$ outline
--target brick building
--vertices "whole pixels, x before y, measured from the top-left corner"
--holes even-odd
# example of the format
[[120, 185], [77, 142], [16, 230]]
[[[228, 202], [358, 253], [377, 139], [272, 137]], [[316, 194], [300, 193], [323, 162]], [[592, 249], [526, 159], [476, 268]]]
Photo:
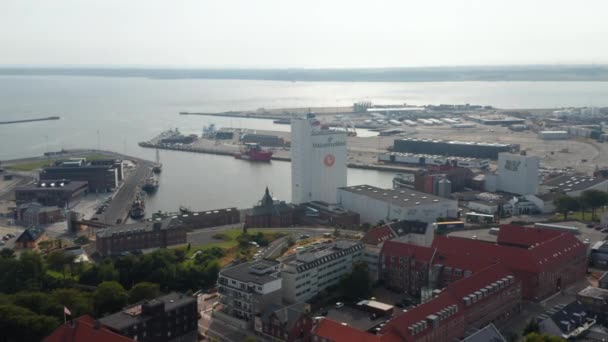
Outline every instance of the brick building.
[[514, 274], [499, 264], [495, 264], [476, 273], [451, 284], [429, 301], [391, 319], [374, 334], [363, 331], [359, 331], [352, 327], [326, 319], [321, 319], [313, 329], [313, 340], [321, 342], [361, 341], [390, 342], [402, 342], [421, 341], [432, 342], [453, 341], [464, 338], [467, 330], [474, 328], [481, 328], [490, 323], [496, 322], [516, 314], [520, 311], [521, 296], [521, 283], [515, 278]]
[[48, 240], [48, 238], [44, 231], [41, 227], [36, 226], [28, 228], [16, 239], [15, 244], [15, 248], [29, 248], [34, 249], [38, 248], [38, 244], [42, 241]]
[[157, 212], [152, 215], [153, 219], [163, 219], [170, 218], [176, 221], [183, 227], [187, 229], [196, 229], [221, 226], [226, 225], [235, 224], [240, 222], [240, 214], [238, 208], [230, 208], [218, 209], [194, 212], [186, 210], [180, 213], [167, 213]]
[[272, 305], [261, 314], [256, 316], [254, 326], [257, 333], [273, 338], [273, 340], [277, 340], [293, 342], [307, 342], [311, 340], [312, 319], [309, 305], [305, 303], [297, 303], [290, 306]]
[[266, 188], [264, 195], [258, 205], [252, 208], [251, 212], [246, 214], [245, 223], [245, 227], [250, 228], [270, 228], [287, 227], [293, 225], [294, 221], [294, 208], [282, 201], [275, 201], [270, 194], [268, 188]]
[[135, 340], [129, 338], [116, 333], [104, 327], [96, 320], [90, 316], [85, 315], [72, 320], [70, 320], [61, 325], [48, 336], [43, 339], [43, 342], [134, 342]]
[[129, 306], [118, 312], [104, 317], [99, 320], [102, 325], [115, 332], [131, 338], [136, 341], [147, 342], [194, 342], [198, 340], [198, 321], [197, 302], [195, 298], [178, 293], [170, 293], [170, 294]]
[[49, 224], [64, 221], [65, 219], [64, 211], [60, 208], [51, 206], [44, 206], [35, 202], [20, 204], [14, 211], [14, 216], [15, 222], [19, 225], [26, 227]]
[[187, 243], [187, 238], [186, 229], [177, 222], [169, 218], [162, 220], [124, 225], [106, 228], [102, 231], [98, 232], [96, 236], [96, 249], [102, 256], [115, 255], [125, 252], [153, 248], [164, 247]]

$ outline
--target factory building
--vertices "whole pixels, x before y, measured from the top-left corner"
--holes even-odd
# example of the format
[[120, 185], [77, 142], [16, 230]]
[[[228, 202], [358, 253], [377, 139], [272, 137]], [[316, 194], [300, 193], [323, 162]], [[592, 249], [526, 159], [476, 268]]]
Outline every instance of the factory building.
[[393, 152], [403, 152], [419, 154], [443, 155], [476, 158], [497, 159], [500, 152], [511, 152], [519, 149], [517, 145], [483, 142], [443, 141], [445, 140], [423, 139], [407, 138], [394, 140]]
[[283, 201], [275, 201], [270, 194], [268, 187], [267, 186], [264, 195], [259, 204], [255, 206], [246, 214], [245, 221], [245, 228], [275, 228], [292, 226], [294, 222], [294, 208]]
[[136, 251], [144, 249], [164, 247], [181, 244], [185, 244], [187, 241], [186, 230], [180, 225], [170, 219], [158, 220], [160, 221], [138, 223], [106, 228], [96, 234], [96, 248], [99, 254], [103, 256], [112, 255], [118, 255], [124, 252]]
[[117, 177], [118, 177], [118, 181], [122, 181], [124, 178], [124, 173], [122, 161], [118, 159], [97, 159], [99, 160], [94, 160], [90, 161], [90, 165], [95, 166], [111, 166], [111, 167], [116, 169]]
[[238, 209], [233, 207], [229, 208], [192, 212], [194, 211], [185, 210], [179, 213], [155, 213], [151, 216], [155, 219], [161, 219], [170, 218], [176, 221], [181, 226], [188, 229], [196, 229], [220, 226], [239, 223], [240, 221], [240, 213]]
[[538, 133], [538, 137], [539, 139], [548, 140], [564, 140], [569, 138], [569, 134], [568, 131], [541, 131], [539, 132]]
[[15, 199], [17, 205], [32, 202], [36, 202], [46, 206], [54, 206], [63, 207], [77, 201], [84, 196], [85, 196], [88, 190], [88, 183], [84, 181], [54, 180], [48, 180], [44, 181], [39, 181], [31, 184], [15, 187]]
[[291, 119], [291, 132], [292, 136], [291, 149], [292, 195], [292, 203], [297, 204], [314, 201], [321, 201], [331, 204], [338, 203], [337, 192], [338, 188], [346, 186], [347, 182], [347, 165], [346, 132], [331, 130], [315, 119], [314, 115], [310, 114], [304, 119]]
[[378, 155], [378, 161], [396, 163], [410, 164], [423, 167], [426, 166], [447, 166], [468, 168], [477, 169], [487, 169], [489, 166], [489, 160], [487, 159], [470, 158], [460, 157], [447, 157], [439, 155], [413, 154], [409, 153], [389, 152]]
[[281, 302], [281, 295], [282, 281], [279, 270], [280, 265], [279, 261], [263, 259], [251, 262], [243, 263], [223, 269], [219, 272], [218, 279], [218, 291], [220, 295], [220, 302], [222, 305], [222, 309], [214, 312], [214, 315], [222, 320], [244, 328], [253, 326], [254, 319], [256, 315], [264, 311], [269, 305]]
[[375, 224], [381, 220], [387, 222], [394, 220], [415, 220], [428, 223], [436, 222], [437, 218], [441, 217], [446, 218], [454, 218], [458, 216], [458, 210], [457, 201], [436, 196], [408, 189], [383, 189], [366, 185], [346, 187], [339, 189], [339, 199], [342, 206], [346, 209], [359, 213], [361, 218], [361, 222]]
[[297, 250], [295, 254], [288, 257], [283, 261], [283, 267], [281, 271], [283, 292], [283, 299], [290, 303], [306, 301], [310, 299], [326, 288], [333, 285], [338, 284], [343, 276], [351, 272], [354, 261], [362, 260], [364, 245], [360, 242], [348, 240], [338, 240], [332, 243], [328, 243], [306, 247], [302, 250]]
[[39, 175], [40, 181], [64, 180], [75, 181], [83, 181], [88, 183], [88, 188], [89, 192], [110, 192], [118, 186], [119, 178], [119, 170], [115, 164], [101, 165], [97, 165], [87, 164], [83, 158], [79, 160], [72, 160], [61, 162], [55, 166], [43, 168]]
[[285, 145], [284, 138], [274, 135], [258, 134], [250, 133], [246, 133], [241, 136], [241, 143], [256, 143], [263, 146], [278, 147]]
[[540, 159], [538, 156], [532, 156], [509, 153], [499, 153], [498, 164], [497, 189], [506, 192], [521, 195], [532, 195], [538, 192], [540, 177], [539, 171]]

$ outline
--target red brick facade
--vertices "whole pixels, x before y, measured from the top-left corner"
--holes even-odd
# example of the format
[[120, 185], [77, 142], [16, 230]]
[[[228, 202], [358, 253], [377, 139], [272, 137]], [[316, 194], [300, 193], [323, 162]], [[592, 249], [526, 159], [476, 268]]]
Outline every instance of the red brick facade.
[[184, 244], [187, 242], [187, 237], [186, 230], [182, 228], [175, 228], [171, 229], [147, 230], [142, 231], [122, 234], [120, 233], [103, 236], [98, 235], [96, 239], [96, 246], [97, 250], [102, 256], [119, 254], [123, 252], [139, 250], [151, 248], [165, 247], [173, 245]]

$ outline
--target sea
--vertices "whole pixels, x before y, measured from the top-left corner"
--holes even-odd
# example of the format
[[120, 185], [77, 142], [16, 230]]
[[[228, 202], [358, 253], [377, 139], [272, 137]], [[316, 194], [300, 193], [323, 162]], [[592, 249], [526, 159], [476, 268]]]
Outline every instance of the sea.
[[[89, 148], [110, 150], [151, 160], [155, 160], [155, 150], [140, 148], [138, 142], [148, 140], [163, 131], [176, 128], [187, 134], [201, 134], [203, 127], [213, 123], [221, 127], [288, 131], [290, 126], [274, 124], [272, 120], [188, 115], [178, 115], [180, 111], [211, 112], [297, 107], [346, 106], [358, 101], [369, 101], [379, 104], [468, 104], [490, 105], [500, 108], [547, 108], [593, 106], [608, 106], [608, 82], [346, 82], [310, 82], [234, 80], [186, 79], [169, 80], [131, 77], [57, 76], [34, 76], [0, 76], [0, 121], [53, 116], [60, 116], [61, 120], [0, 125], [0, 160], [37, 156], [47, 151], [75, 148]], [[247, 163], [230, 157], [161, 150], [160, 155], [163, 166], [159, 191], [148, 199], [147, 208], [149, 214], [158, 210], [175, 212], [181, 205], [197, 211], [236, 206], [240, 208], [250, 207], [260, 200], [267, 185], [276, 199], [290, 201], [290, 163], [274, 161], [268, 164]], [[349, 168], [348, 185], [366, 184], [390, 188], [394, 173]], [[372, 135], [364, 130], [361, 135]]]

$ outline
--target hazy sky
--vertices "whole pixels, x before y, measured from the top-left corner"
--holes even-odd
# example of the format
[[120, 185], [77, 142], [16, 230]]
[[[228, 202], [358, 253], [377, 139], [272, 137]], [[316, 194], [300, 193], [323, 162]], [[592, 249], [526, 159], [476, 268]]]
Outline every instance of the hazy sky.
[[354, 0], [162, 0], [0, 0], [0, 65], [119, 65], [221, 67], [367, 67], [514, 64], [608, 64], [608, 0], [507, 0], [503, 1], [433, 0], [360, 1]]

